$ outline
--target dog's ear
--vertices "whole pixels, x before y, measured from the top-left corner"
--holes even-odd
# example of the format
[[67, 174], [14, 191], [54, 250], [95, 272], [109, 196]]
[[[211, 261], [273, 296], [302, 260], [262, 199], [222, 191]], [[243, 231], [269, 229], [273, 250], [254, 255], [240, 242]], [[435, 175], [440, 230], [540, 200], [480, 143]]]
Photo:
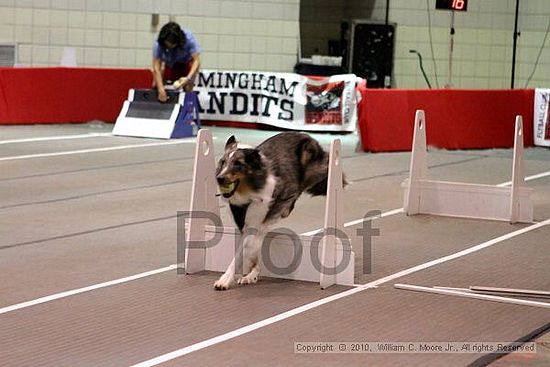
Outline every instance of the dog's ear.
[[301, 164], [304, 168], [309, 164], [315, 161], [321, 161], [325, 160], [327, 154], [316, 140], [310, 139], [306, 139], [299, 144], [297, 148], [297, 154]]
[[234, 135], [232, 135], [227, 141], [225, 147], [225, 151], [232, 150], [236, 148], [238, 144], [238, 143]]
[[245, 149], [244, 154], [245, 152], [245, 161], [248, 166], [255, 170], [261, 170], [262, 168], [262, 164], [261, 157], [259, 153], [256, 149]]

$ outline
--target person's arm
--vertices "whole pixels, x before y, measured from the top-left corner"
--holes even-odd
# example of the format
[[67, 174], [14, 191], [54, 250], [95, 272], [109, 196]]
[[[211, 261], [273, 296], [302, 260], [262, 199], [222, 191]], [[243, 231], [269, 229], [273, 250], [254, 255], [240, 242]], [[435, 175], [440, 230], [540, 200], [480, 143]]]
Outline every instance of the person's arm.
[[153, 58], [153, 69], [154, 81], [158, 91], [158, 97], [159, 101], [164, 102], [168, 101], [168, 97], [166, 91], [164, 87], [164, 83], [162, 75], [162, 62], [161, 60], [157, 58]]
[[183, 77], [178, 80], [181, 88], [188, 92], [192, 91], [194, 86], [194, 82], [198, 73], [200, 66], [200, 53], [193, 53], [192, 58], [190, 70], [187, 76]]
[[199, 53], [195, 53], [193, 54], [192, 55], [192, 64], [189, 73], [187, 77], [193, 81], [194, 81], [198, 73], [200, 66], [200, 55]]

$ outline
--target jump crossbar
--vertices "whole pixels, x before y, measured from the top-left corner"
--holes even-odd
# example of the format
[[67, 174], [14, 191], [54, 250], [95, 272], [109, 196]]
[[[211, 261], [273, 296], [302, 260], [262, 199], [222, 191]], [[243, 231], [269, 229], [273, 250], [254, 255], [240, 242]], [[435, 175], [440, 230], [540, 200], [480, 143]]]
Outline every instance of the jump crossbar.
[[507, 297], [503, 297], [491, 295], [472, 293], [464, 292], [457, 290], [449, 289], [435, 288], [404, 284], [394, 284], [395, 289], [399, 289], [445, 295], [449, 295], [482, 300], [520, 305], [550, 309], [550, 303], [536, 301], [524, 300]]

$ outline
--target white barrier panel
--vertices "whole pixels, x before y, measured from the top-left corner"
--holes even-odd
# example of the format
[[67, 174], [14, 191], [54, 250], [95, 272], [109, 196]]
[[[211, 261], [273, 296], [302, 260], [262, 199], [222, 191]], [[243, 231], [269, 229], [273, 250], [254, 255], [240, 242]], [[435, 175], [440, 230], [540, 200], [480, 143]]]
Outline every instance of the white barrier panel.
[[[334, 235], [323, 236], [319, 234], [311, 236], [299, 236], [301, 245], [299, 250], [291, 239], [282, 232], [273, 231], [268, 253], [264, 251], [267, 256], [262, 256], [262, 275], [286, 279], [319, 282], [323, 289], [335, 284], [352, 286], [354, 282], [354, 264], [355, 256], [350, 243], [339, 243]], [[189, 274], [205, 270], [224, 272], [232, 260], [241, 238], [239, 230], [233, 227], [216, 228], [207, 219], [191, 218], [188, 225], [187, 241], [202, 241], [213, 238], [217, 230], [222, 233], [220, 242], [213, 246], [198, 248], [186, 248], [185, 271]], [[190, 212], [204, 211], [220, 217], [218, 197], [216, 196], [217, 186], [215, 179], [215, 164], [211, 132], [202, 128], [198, 133]], [[341, 148], [339, 139], [331, 143], [328, 186], [325, 210], [325, 229], [330, 228], [343, 232], [342, 194], [343, 190], [342, 183]], [[287, 271], [289, 265], [294, 263], [293, 271]], [[266, 259], [270, 262], [270, 267], [265, 264]], [[263, 247], [267, 245], [269, 241], [264, 241]]]
[[[269, 251], [266, 251], [266, 257], [261, 259], [261, 275], [275, 278], [319, 282], [322, 288], [326, 288], [334, 284], [353, 286], [354, 272], [353, 264], [354, 254], [349, 244], [336, 244], [337, 248], [333, 248], [335, 261], [326, 266], [335, 269], [341, 265], [342, 269], [336, 274], [328, 276], [328, 279], [323, 279], [323, 274], [319, 272], [320, 264], [327, 264], [322, 259], [322, 255], [318, 248], [323, 248], [323, 241], [319, 236], [314, 243], [315, 236], [299, 236], [301, 250], [299, 255], [295, 254], [296, 248], [295, 243], [284, 233], [275, 231], [269, 232], [276, 235], [270, 245]], [[204, 270], [219, 272], [225, 272], [233, 257], [241, 239], [241, 235], [238, 229], [233, 227], [222, 227], [223, 234], [220, 243], [215, 246], [206, 250], [205, 265]], [[205, 239], [213, 238], [216, 233], [216, 227], [207, 224], [205, 228]], [[264, 263], [267, 256], [270, 263], [269, 267]], [[314, 255], [311, 255], [312, 244], [314, 248]], [[294, 263], [296, 266], [288, 266]], [[275, 272], [269, 270], [274, 268]], [[289, 267], [294, 270], [289, 271]], [[186, 267], [187, 272], [190, 273]]]
[[424, 214], [483, 219], [508, 221], [512, 223], [520, 222], [529, 223], [533, 222], [533, 205], [530, 199], [532, 189], [525, 187], [524, 183], [523, 152], [524, 154], [522, 116], [516, 116], [513, 164], [512, 169], [512, 187], [500, 187], [487, 185], [427, 180], [426, 124], [423, 110], [417, 110], [415, 119], [413, 143], [409, 178], [404, 184], [405, 189], [404, 208], [407, 215]]
[[170, 99], [167, 103], [160, 103], [157, 98], [157, 94], [156, 90], [140, 90], [130, 89], [128, 99], [124, 103], [113, 129], [113, 135], [122, 136], [144, 137], [166, 139], [188, 137], [195, 136], [200, 123], [198, 109], [198, 102], [196, 94], [172, 91], [168, 92]]

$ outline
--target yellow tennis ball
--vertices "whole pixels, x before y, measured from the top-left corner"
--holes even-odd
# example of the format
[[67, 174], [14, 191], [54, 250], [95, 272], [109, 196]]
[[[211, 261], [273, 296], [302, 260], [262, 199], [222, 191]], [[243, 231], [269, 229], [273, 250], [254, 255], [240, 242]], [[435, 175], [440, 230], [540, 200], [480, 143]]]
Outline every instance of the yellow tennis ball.
[[234, 189], [235, 188], [235, 184], [234, 182], [227, 185], [221, 186], [220, 185], [220, 190], [222, 194], [227, 194], [231, 193]]

